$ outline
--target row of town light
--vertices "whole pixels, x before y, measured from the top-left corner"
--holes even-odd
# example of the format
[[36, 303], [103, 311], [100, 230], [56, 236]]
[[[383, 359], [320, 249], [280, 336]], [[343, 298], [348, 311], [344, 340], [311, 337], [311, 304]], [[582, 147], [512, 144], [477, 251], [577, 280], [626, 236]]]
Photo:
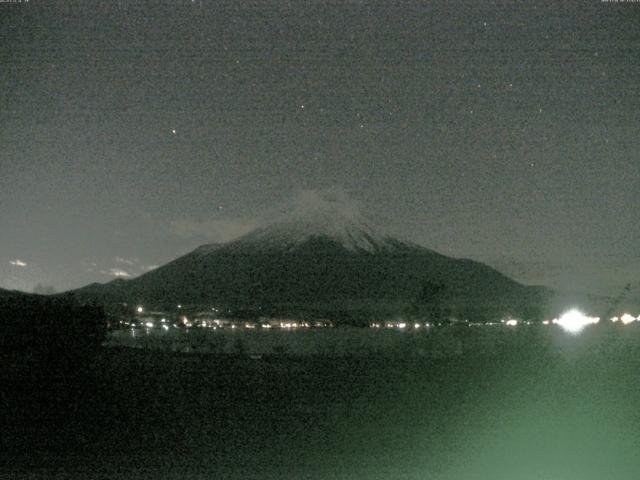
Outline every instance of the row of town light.
[[[571, 309], [558, 318], [551, 320], [544, 320], [541, 324], [546, 325], [554, 324], [558, 325], [565, 330], [571, 333], [578, 333], [586, 326], [599, 323], [600, 318], [588, 316], [576, 309]], [[406, 329], [412, 326], [414, 329], [427, 328], [434, 326], [430, 323], [416, 323], [412, 324], [405, 322], [375, 322], [370, 324], [370, 328], [396, 328], [401, 330]], [[297, 322], [293, 321], [280, 322], [277, 326], [283, 329], [308, 328], [312, 326], [316, 327], [325, 326], [318, 322], [311, 324], [305, 321]], [[640, 321], [640, 314], [636, 317], [628, 313], [625, 313], [620, 316], [615, 316], [609, 319], [613, 323], [619, 322], [626, 325], [636, 321]], [[522, 322], [516, 319], [509, 318], [501, 320], [499, 323], [513, 328], [521, 323], [530, 324], [533, 322]], [[215, 329], [223, 327], [219, 320], [214, 320], [212, 324], [205, 321], [201, 322], [200, 326], [204, 328], [209, 327]], [[181, 317], [182, 326], [190, 327], [194, 324], [188, 320], [186, 316]], [[246, 329], [255, 329], [257, 325], [253, 323], [248, 322], [243, 325]], [[169, 328], [166, 324], [166, 318], [161, 320], [163, 330], [168, 330]], [[135, 309], [138, 314], [144, 313], [144, 306], [139, 306]], [[260, 324], [260, 327], [266, 329], [272, 328], [272, 324]], [[155, 323], [148, 321], [144, 325], [149, 328], [153, 328]], [[231, 324], [229, 328], [233, 329], [237, 328], [236, 324]], [[485, 325], [493, 325], [496, 323], [488, 323]], [[474, 323], [469, 325], [480, 325]], [[178, 305], [179, 309], [183, 305]], [[174, 323], [173, 327], [178, 327]], [[212, 310], [217, 311], [213, 307]]]
[[[542, 325], [558, 325], [566, 331], [570, 333], [577, 333], [583, 330], [586, 326], [599, 323], [600, 318], [588, 316], [576, 309], [571, 309], [559, 317], [552, 320], [546, 320], [542, 321]], [[404, 322], [387, 322], [383, 323], [375, 322], [370, 324], [370, 327], [375, 329], [384, 328], [394, 328], [402, 330], [409, 328], [411, 325], [415, 329], [421, 329], [423, 326], [427, 328], [434, 325], [427, 323], [423, 324], [419, 323], [411, 324]], [[464, 322], [470, 326], [482, 326], [503, 325], [509, 327], [515, 327], [521, 324], [532, 325], [536, 322], [518, 320], [513, 318], [507, 318], [497, 322], [480, 323]], [[636, 321], [640, 321], [640, 315], [636, 317], [628, 313], [625, 313], [619, 317], [611, 317], [610, 322], [619, 322], [626, 325]]]
[[[544, 320], [542, 325], [548, 325], [553, 324], [558, 325], [565, 330], [571, 333], [578, 333], [583, 330], [586, 326], [596, 324], [600, 322], [600, 317], [592, 317], [585, 314], [576, 309], [573, 309], [568, 311], [558, 318], [551, 320]], [[610, 318], [610, 321], [614, 323], [619, 322], [626, 325], [636, 321], [640, 321], [640, 314], [636, 317], [628, 313], [624, 313], [620, 317], [616, 316]], [[516, 320], [510, 319], [503, 323], [509, 326], [517, 326], [519, 322]]]

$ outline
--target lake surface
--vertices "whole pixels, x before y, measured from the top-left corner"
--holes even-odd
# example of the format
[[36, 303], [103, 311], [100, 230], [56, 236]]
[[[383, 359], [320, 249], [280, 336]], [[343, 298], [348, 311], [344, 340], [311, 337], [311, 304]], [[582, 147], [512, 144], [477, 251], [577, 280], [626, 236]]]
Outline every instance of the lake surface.
[[[271, 337], [243, 335], [242, 354], [180, 353], [165, 349], [103, 348], [92, 369], [95, 383], [71, 409], [68, 420], [54, 432], [43, 429], [24, 432], [17, 425], [6, 431], [2, 442], [12, 447], [3, 454], [2, 478], [315, 479], [541, 479], [631, 479], [640, 471], [640, 329], [638, 325], [598, 325], [573, 336], [555, 327], [538, 326], [494, 329], [448, 328], [429, 333], [331, 329], [312, 331], [281, 332]], [[298, 345], [327, 345], [333, 342], [338, 346], [322, 355], [296, 355]], [[278, 356], [264, 350], [260, 359], [248, 355], [254, 343], [263, 349], [267, 338], [283, 346]], [[343, 349], [353, 345], [353, 355], [343, 355]]]

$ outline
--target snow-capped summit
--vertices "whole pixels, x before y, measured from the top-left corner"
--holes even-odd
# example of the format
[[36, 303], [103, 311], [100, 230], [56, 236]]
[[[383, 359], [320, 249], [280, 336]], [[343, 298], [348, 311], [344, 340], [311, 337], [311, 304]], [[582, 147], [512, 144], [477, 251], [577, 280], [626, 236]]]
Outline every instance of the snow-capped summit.
[[335, 243], [352, 252], [366, 252], [373, 253], [381, 251], [388, 251], [396, 248], [403, 243], [373, 228], [370, 223], [359, 211], [356, 206], [339, 197], [331, 196], [319, 196], [314, 193], [314, 197], [298, 204], [296, 208], [279, 218], [271, 224], [253, 231], [231, 243], [237, 248], [246, 248], [262, 250], [290, 250], [310, 240], [317, 239], [327, 240]]

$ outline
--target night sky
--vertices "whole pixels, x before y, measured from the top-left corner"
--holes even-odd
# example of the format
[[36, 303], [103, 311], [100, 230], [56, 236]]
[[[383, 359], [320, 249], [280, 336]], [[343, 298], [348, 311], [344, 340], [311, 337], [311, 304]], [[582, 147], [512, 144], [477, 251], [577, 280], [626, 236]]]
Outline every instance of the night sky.
[[333, 190], [358, 205], [371, 220], [394, 234], [449, 255], [481, 260], [520, 280], [570, 290], [617, 293], [627, 282], [640, 283], [640, 3], [587, 0], [540, 2], [439, 1], [435, 2], [247, 2], [243, 1], [23, 2], [0, 2], [0, 287], [31, 290], [38, 284], [61, 290], [143, 273], [202, 244], [229, 240], [260, 224], [298, 198]]

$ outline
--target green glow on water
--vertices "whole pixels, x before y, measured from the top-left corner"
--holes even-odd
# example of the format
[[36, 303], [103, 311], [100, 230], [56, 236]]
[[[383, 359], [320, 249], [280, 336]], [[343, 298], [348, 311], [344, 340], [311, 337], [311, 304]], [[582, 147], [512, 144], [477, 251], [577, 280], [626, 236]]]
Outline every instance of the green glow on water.
[[[321, 334], [368, 353], [361, 343], [385, 337], [402, 347], [388, 350], [394, 355], [253, 357], [186, 354], [137, 349], [108, 349], [99, 373], [108, 393], [96, 399], [96, 406], [110, 405], [100, 428], [83, 448], [53, 462], [67, 462], [61, 478], [89, 478], [98, 469], [110, 478], [185, 478], [349, 480], [407, 479], [462, 480], [626, 480], [635, 478], [640, 470], [640, 325], [605, 322], [587, 327], [575, 336], [556, 326], [532, 326], [440, 329], [427, 334], [367, 329], [350, 331], [302, 332], [300, 338], [309, 339]], [[82, 425], [84, 435], [92, 426]], [[289, 331], [286, 338], [299, 335]]]

